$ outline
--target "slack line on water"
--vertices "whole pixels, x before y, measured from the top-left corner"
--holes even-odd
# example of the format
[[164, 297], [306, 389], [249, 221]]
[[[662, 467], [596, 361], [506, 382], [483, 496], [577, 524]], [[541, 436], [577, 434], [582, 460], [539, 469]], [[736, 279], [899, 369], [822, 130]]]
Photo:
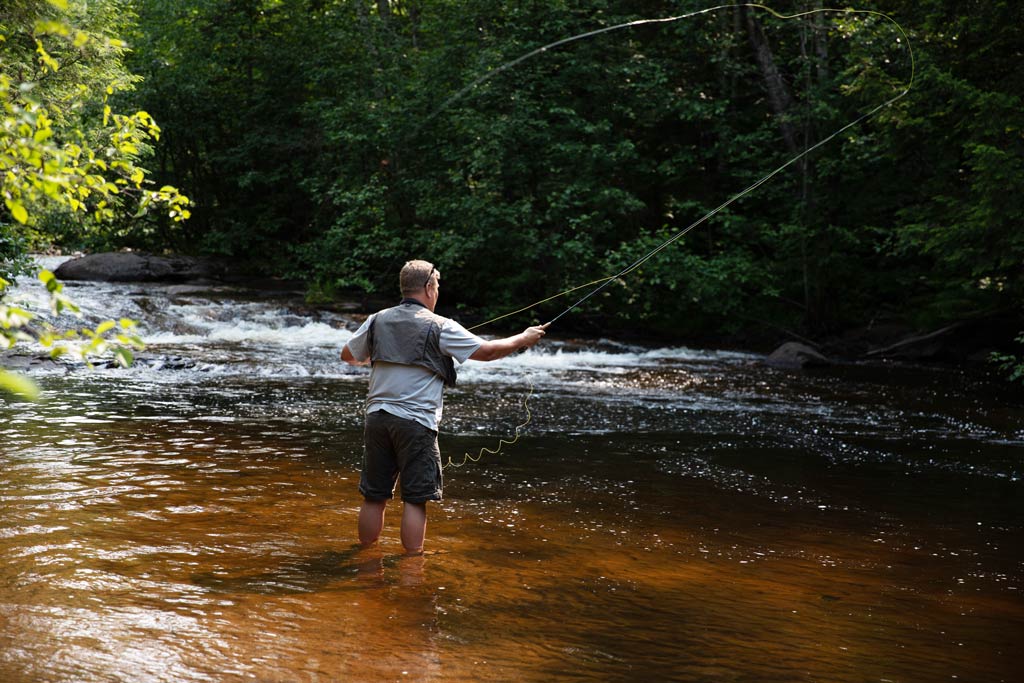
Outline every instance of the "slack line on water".
[[[614, 31], [654, 24], [667, 24], [726, 9], [749, 8], [763, 11], [783, 20], [790, 20], [823, 13], [877, 16], [891, 23], [899, 32], [905, 42], [910, 64], [910, 74], [905, 86], [899, 93], [879, 104], [792, 157], [667, 239], [659, 245], [617, 273], [574, 287], [486, 321], [468, 329], [474, 330], [502, 319], [533, 309], [538, 306], [576, 291], [592, 287], [586, 294], [552, 318], [544, 327], [551, 325], [617, 280], [627, 275], [724, 209], [769, 181], [784, 170], [853, 127], [872, 117], [906, 96], [912, 88], [916, 70], [913, 51], [907, 34], [900, 24], [884, 13], [872, 10], [854, 9], [822, 8], [791, 14], [782, 14], [767, 6], [755, 3], [740, 3], [720, 5], [676, 16], [637, 20], [578, 34], [547, 44], [499, 66], [468, 84], [446, 100], [422, 121], [421, 126], [486, 81], [533, 57], [563, 45]], [[531, 420], [528, 401], [533, 392], [533, 385], [523, 402], [527, 419], [515, 427], [512, 440], [500, 439], [496, 449], [482, 448], [475, 457], [467, 452], [457, 465], [450, 456], [444, 467], [460, 467], [471, 461], [478, 462], [485, 453], [498, 454], [504, 445], [511, 445], [517, 442], [521, 431]]]

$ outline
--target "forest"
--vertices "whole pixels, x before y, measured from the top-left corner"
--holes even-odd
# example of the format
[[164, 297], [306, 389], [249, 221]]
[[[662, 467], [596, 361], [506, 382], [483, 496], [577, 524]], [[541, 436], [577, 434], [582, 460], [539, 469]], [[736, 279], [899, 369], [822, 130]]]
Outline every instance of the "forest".
[[[769, 329], [815, 338], [892, 323], [923, 332], [963, 321], [1008, 320], [1020, 331], [1024, 297], [1024, 111], [1020, 4], [1008, 1], [866, 0], [851, 11], [824, 11], [821, 1], [727, 6], [680, 19], [599, 32], [617, 25], [699, 12], [711, 3], [545, 0], [5, 0], [0, 11], [0, 100], [4, 107], [0, 143], [4, 205], [0, 206], [0, 276], [14, 279], [30, 251], [130, 249], [221, 257], [268, 277], [301, 282], [314, 306], [360, 296], [393, 299], [397, 270], [407, 258], [427, 257], [445, 274], [445, 308], [470, 320], [501, 314], [579, 285], [614, 275], [737, 194], [868, 112], [878, 111], [803, 156], [608, 287], [565, 319], [566, 328], [584, 333], [701, 339], [758, 339]], [[541, 322], [573, 302], [566, 297], [518, 317]], [[545, 46], [587, 32], [597, 33], [517, 60]], [[996, 343], [1013, 350], [1013, 333]]]

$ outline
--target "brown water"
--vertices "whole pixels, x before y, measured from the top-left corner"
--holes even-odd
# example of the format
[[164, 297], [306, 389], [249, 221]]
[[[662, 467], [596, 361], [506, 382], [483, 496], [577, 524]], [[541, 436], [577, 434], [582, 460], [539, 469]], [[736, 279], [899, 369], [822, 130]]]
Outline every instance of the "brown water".
[[[917, 368], [850, 366], [812, 373], [773, 372], [744, 355], [549, 344], [548, 353], [524, 355], [488, 373], [474, 370], [448, 398], [441, 449], [452, 454], [493, 445], [522, 418], [522, 400], [533, 383], [532, 422], [517, 445], [446, 475], [446, 501], [431, 507], [426, 556], [403, 557], [393, 508], [378, 548], [355, 549], [363, 374], [334, 366], [327, 349], [257, 343], [251, 316], [243, 322], [250, 336], [177, 329], [150, 351], [199, 358], [193, 368], [43, 372], [46, 397], [36, 405], [0, 400], [0, 681], [649, 681], [1014, 681], [1024, 624], [1021, 472], [1024, 430], [1020, 399], [999, 384], [953, 372]], [[311, 321], [295, 320], [309, 341]]]

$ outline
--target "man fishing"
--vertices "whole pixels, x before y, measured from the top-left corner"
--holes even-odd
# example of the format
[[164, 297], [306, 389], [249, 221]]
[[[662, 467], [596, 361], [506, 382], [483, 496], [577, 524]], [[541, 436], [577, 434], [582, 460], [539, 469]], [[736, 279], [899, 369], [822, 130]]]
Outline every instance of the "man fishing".
[[427, 517], [426, 502], [442, 500], [442, 467], [436, 432], [442, 414], [444, 386], [456, 385], [455, 359], [461, 364], [469, 360], [492, 361], [536, 344], [544, 336], [547, 325], [529, 327], [519, 334], [496, 340], [484, 340], [454, 321], [435, 314], [441, 273], [427, 260], [407, 261], [400, 273], [401, 303], [371, 315], [341, 350], [341, 359], [352, 365], [372, 364], [365, 413], [363, 466], [358, 490], [364, 498], [359, 517], [359, 539], [364, 548], [376, 542], [383, 528], [386, 503], [392, 498], [396, 482], [400, 482], [402, 503], [401, 540], [407, 553], [417, 554], [423, 551]]

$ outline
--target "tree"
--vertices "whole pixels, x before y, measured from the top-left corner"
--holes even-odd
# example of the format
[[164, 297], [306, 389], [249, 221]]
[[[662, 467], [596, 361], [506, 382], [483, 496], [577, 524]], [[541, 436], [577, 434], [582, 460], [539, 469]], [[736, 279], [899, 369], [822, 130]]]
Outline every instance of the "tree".
[[107, 0], [69, 4], [55, 0], [19, 0], [0, 9], [0, 184], [6, 216], [0, 212], [0, 232], [10, 245], [29, 227], [41, 228], [46, 220], [57, 213], [83, 227], [112, 222], [126, 214], [140, 215], [161, 205], [171, 220], [179, 221], [189, 217], [188, 200], [170, 185], [153, 189], [139, 160], [150, 141], [159, 140], [160, 128], [145, 110], [128, 115], [114, 112], [108, 101], [115, 91], [130, 88], [133, 80], [120, 66], [126, 45], [101, 26], [124, 8], [121, 0]]
[[[138, 164], [147, 142], [159, 139], [160, 129], [146, 111], [125, 115], [114, 112], [108, 101], [115, 90], [130, 87], [132, 79], [120, 66], [125, 45], [106, 30], [125, 5], [118, 0], [69, 3], [62, 0], [14, 0], [0, 10], [0, 192], [5, 202], [0, 214], [0, 275], [25, 267], [18, 259], [22, 254], [25, 232], [58, 213], [78, 222], [110, 223], [129, 210], [139, 215], [161, 205], [174, 222], [189, 218], [188, 199], [171, 186], [151, 189], [146, 170]], [[19, 341], [33, 337], [58, 355], [66, 350], [51, 327], [33, 323], [33, 313], [0, 298], [0, 341], [8, 347]], [[91, 340], [82, 348], [84, 356], [111, 348], [107, 336], [116, 335], [115, 355], [123, 364], [132, 362], [129, 348], [140, 343], [131, 333], [132, 321], [104, 322], [95, 329], [80, 329], [69, 336]], [[40, 274], [47, 286], [54, 312], [77, 311], [51, 273]], [[30, 396], [36, 391], [31, 381], [0, 369], [0, 388]], [[0, 296], [2, 298], [9, 283], [0, 276]]]
[[345, 289], [390, 293], [394, 273], [411, 253], [434, 259], [459, 286], [446, 298], [468, 312], [495, 314], [611, 273], [805, 149], [906, 89], [911, 67], [904, 35], [877, 12], [888, 12], [906, 28], [918, 59], [913, 92], [782, 172], [564, 320], [583, 329], [640, 328], [684, 336], [774, 325], [822, 335], [892, 317], [927, 327], [961, 316], [1020, 307], [1024, 245], [1019, 234], [1020, 198], [1004, 189], [1021, 183], [1021, 85], [1013, 57], [1021, 48], [1013, 2], [973, 3], [968, 14], [950, 0], [868, 2], [864, 12], [832, 10], [786, 20], [754, 7], [721, 9], [678, 22], [634, 26], [522, 56], [566, 38], [640, 19], [676, 15], [678, 2], [646, 3], [642, 15], [626, 0], [532, 2], [345, 0], [138, 0], [139, 22], [131, 64], [146, 77], [133, 96], [173, 130], [156, 144], [157, 174], [180, 178], [200, 201], [192, 227], [178, 235], [208, 251], [238, 255], [307, 281], [313, 294], [326, 299]]

